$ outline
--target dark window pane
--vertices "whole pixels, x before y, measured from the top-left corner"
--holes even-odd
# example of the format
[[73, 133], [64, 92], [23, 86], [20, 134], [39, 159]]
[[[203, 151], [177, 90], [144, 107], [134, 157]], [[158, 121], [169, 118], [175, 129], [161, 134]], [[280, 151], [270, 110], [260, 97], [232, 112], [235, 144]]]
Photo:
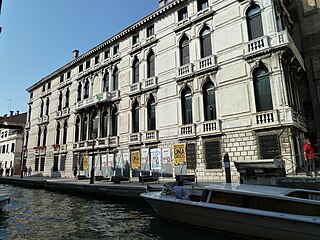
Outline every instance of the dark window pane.
[[204, 151], [205, 155], [206, 169], [218, 169], [222, 168], [221, 153], [220, 145], [220, 141], [216, 140], [218, 141], [205, 141], [204, 144]]

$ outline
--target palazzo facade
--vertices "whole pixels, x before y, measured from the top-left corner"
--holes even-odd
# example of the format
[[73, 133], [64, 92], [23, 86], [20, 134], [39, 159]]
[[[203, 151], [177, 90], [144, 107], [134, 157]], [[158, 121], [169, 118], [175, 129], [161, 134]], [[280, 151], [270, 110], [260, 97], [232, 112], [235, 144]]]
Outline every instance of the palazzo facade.
[[[293, 23], [285, 1], [267, 0], [182, 0], [165, 1], [160, 0], [160, 8], [82, 55], [75, 49], [73, 60], [42, 79], [27, 89], [30, 94], [25, 143], [27, 147], [26, 165], [32, 167], [33, 173], [45, 176], [71, 177], [75, 167], [84, 175], [88, 175], [93, 155], [95, 160], [96, 176], [109, 177], [116, 174], [133, 178], [143, 175], [156, 175], [160, 177], [173, 177], [178, 174], [195, 174], [199, 181], [224, 181], [223, 157], [227, 152], [231, 161], [284, 158], [288, 172], [295, 171], [295, 164], [302, 163], [301, 151], [306, 127], [304, 103], [310, 101], [304, 61], [301, 55], [301, 43], [294, 38], [300, 34], [300, 28]], [[231, 163], [233, 179], [239, 178], [235, 168]]]

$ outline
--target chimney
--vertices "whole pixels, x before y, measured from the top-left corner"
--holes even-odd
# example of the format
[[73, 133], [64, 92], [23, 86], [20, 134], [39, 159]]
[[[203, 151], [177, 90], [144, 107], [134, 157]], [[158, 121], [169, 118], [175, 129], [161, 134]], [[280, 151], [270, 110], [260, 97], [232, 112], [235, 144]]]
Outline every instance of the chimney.
[[19, 110], [17, 110], [15, 115], [19, 115]]
[[79, 50], [73, 50], [73, 59], [77, 59], [79, 55]]
[[12, 117], [14, 112], [15, 111], [10, 111], [10, 117]]

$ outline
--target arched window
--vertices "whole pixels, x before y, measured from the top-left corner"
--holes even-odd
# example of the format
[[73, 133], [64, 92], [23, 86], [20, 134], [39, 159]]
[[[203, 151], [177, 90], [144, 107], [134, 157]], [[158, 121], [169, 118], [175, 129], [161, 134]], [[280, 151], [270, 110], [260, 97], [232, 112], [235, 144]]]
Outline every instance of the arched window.
[[108, 125], [108, 113], [109, 112], [105, 111], [102, 113], [101, 122], [101, 137], [103, 138], [107, 137]]
[[246, 16], [248, 30], [248, 34], [249, 40], [252, 40], [260, 37], [263, 36], [263, 28], [261, 16], [261, 11], [259, 6], [255, 4], [251, 6], [247, 9]]
[[111, 119], [111, 136], [117, 136], [117, 134], [118, 128], [117, 130], [118, 122], [118, 115], [117, 108], [115, 108], [112, 110]]
[[156, 128], [156, 122], [155, 105], [155, 101], [153, 97], [152, 97], [148, 100], [147, 109], [148, 126], [148, 130], [155, 130]]
[[65, 98], [65, 108], [68, 108], [69, 106], [69, 98], [70, 94], [69, 87], [66, 91]]
[[61, 123], [57, 122], [56, 133], [56, 144], [60, 144], [60, 124]]
[[107, 71], [104, 76], [103, 81], [103, 92], [108, 92], [109, 90], [109, 72]]
[[211, 35], [211, 33], [210, 28], [206, 27], [200, 32], [200, 38], [201, 58], [203, 58], [212, 55]]
[[132, 107], [132, 132], [134, 133], [139, 132], [139, 105], [137, 101], [135, 101]]
[[37, 146], [40, 146], [41, 142], [41, 129], [39, 126], [38, 131], [37, 142]]
[[271, 92], [268, 69], [265, 67], [258, 67], [253, 73], [253, 78], [254, 88], [256, 107], [256, 111], [258, 112], [262, 111], [271, 110], [273, 109], [272, 97]]
[[87, 99], [89, 96], [89, 82], [87, 79], [84, 86], [84, 99]]
[[180, 51], [180, 65], [182, 66], [189, 63], [190, 62], [189, 51], [189, 41], [188, 37], [184, 36], [180, 41], [179, 47]]
[[79, 140], [80, 125], [80, 119], [81, 118], [77, 117], [75, 127], [75, 142], [78, 142]]
[[58, 111], [61, 111], [62, 109], [62, 102], [63, 96], [61, 91], [60, 90], [58, 101]]
[[112, 74], [113, 80], [112, 78], [113, 82], [112, 87], [113, 87], [113, 91], [119, 90], [118, 89], [118, 84], [119, 72], [117, 67], [116, 66], [113, 72], [113, 76]]
[[81, 101], [82, 97], [82, 85], [83, 84], [79, 83], [77, 91], [77, 101]]
[[48, 127], [44, 126], [43, 135], [43, 142], [42, 146], [46, 146], [47, 132], [47, 128]]
[[66, 144], [67, 142], [67, 131], [68, 125], [67, 120], [64, 121], [63, 130], [63, 144]]
[[147, 59], [147, 78], [154, 77], [155, 75], [155, 56], [153, 52], [152, 51], [148, 54]]
[[43, 100], [41, 100], [40, 111], [40, 117], [42, 117], [43, 116], [44, 104]]
[[82, 120], [81, 136], [81, 140], [83, 141], [87, 140], [87, 135], [88, 121], [87, 116], [84, 116]]
[[133, 62], [132, 68], [133, 72], [133, 83], [135, 83], [139, 82], [139, 61], [136, 57]]
[[49, 114], [49, 106], [50, 102], [49, 98], [47, 98], [46, 103], [46, 110], [45, 115], [48, 116]]
[[190, 88], [186, 87], [182, 92], [181, 101], [182, 99], [182, 120], [183, 124], [190, 124], [193, 122], [192, 117], [192, 96]]
[[215, 94], [215, 90], [214, 85], [213, 83], [209, 81], [210, 82], [205, 83], [203, 87], [203, 97], [204, 115], [204, 119], [205, 121], [214, 120], [216, 119], [216, 109]]
[[97, 137], [98, 133], [98, 129], [99, 121], [99, 116], [97, 112], [94, 112], [91, 117], [91, 124], [90, 128], [91, 130], [90, 139], [92, 139], [92, 133], [95, 132]]

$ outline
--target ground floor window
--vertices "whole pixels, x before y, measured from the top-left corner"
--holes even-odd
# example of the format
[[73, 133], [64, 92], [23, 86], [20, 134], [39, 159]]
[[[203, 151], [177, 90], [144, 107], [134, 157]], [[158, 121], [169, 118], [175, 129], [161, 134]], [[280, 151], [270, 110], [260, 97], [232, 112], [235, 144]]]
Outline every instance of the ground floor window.
[[187, 165], [187, 169], [196, 169], [196, 144], [194, 143], [189, 143], [191, 144], [186, 144], [186, 155]]
[[206, 165], [206, 169], [218, 169], [222, 168], [221, 148], [220, 145], [221, 145], [219, 140], [211, 140], [209, 141], [204, 141], [204, 152]]
[[60, 158], [60, 171], [65, 171], [66, 156], [67, 155], [61, 155]]
[[35, 171], [38, 171], [39, 169], [39, 157], [36, 157], [35, 160]]
[[45, 159], [45, 157], [41, 157], [40, 162], [40, 171], [44, 171]]
[[57, 156], [54, 156], [53, 168], [51, 169], [54, 171], [58, 171], [58, 168], [59, 156], [55, 155]]
[[258, 136], [259, 154], [259, 158], [262, 159], [270, 159], [279, 158], [281, 154], [280, 147], [280, 143], [279, 138], [277, 134], [272, 134], [274, 135], [264, 135]]

